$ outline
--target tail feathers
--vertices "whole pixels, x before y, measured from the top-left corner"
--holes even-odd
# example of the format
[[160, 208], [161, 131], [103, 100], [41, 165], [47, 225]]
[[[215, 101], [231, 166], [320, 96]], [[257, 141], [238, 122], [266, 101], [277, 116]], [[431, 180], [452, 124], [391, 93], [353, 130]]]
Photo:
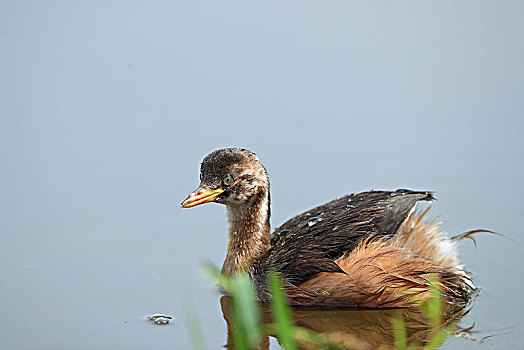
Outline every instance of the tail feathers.
[[489, 233], [497, 235], [513, 241], [515, 240], [496, 232], [490, 230], [484, 229], [473, 229], [475, 230], [470, 230], [468, 231], [452, 237], [450, 239], [455, 242], [459, 241], [463, 239], [468, 239], [472, 240], [476, 248], [476, 245], [477, 247], [476, 240], [473, 236], [474, 234], [481, 233]]

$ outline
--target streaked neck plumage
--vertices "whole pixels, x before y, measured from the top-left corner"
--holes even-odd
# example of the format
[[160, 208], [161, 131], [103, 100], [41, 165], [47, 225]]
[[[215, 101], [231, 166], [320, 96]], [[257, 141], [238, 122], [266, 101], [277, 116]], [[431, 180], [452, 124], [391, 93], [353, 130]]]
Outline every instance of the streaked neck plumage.
[[237, 203], [229, 203], [227, 206], [227, 215], [229, 223], [229, 240], [227, 250], [227, 255], [223, 265], [222, 272], [229, 275], [243, 271], [249, 271], [255, 260], [264, 254], [270, 247], [270, 201], [269, 186], [267, 185], [259, 192], [244, 202]]

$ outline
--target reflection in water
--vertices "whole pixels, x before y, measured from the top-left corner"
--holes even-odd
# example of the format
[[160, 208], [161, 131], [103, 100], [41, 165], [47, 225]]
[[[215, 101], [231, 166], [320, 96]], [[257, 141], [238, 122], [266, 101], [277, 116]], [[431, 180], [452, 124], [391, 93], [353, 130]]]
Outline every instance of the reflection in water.
[[[433, 335], [429, 321], [422, 311], [417, 308], [389, 309], [363, 309], [333, 308], [293, 307], [292, 312], [296, 325], [316, 332], [321, 334], [331, 342], [344, 348], [361, 349], [393, 348], [394, 340], [391, 318], [400, 316], [404, 320], [408, 343], [426, 344]], [[443, 317], [443, 323], [453, 330], [459, 331], [459, 321], [469, 312], [470, 308], [457, 308], [447, 310]], [[230, 322], [230, 307], [231, 299], [227, 296], [222, 296], [220, 301], [224, 318], [227, 324], [228, 332], [226, 349], [234, 349], [232, 330]], [[263, 304], [261, 311], [263, 323], [268, 324], [272, 322], [270, 309]], [[269, 337], [265, 336], [259, 345], [258, 349], [269, 349]], [[306, 344], [301, 344], [307, 349]]]

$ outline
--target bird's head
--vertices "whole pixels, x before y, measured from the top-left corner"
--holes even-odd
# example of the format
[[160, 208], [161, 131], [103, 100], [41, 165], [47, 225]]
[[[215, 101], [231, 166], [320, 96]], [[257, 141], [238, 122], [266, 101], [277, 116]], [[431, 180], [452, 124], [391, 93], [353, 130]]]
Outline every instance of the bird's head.
[[204, 158], [201, 164], [200, 173], [200, 184], [198, 188], [190, 194], [180, 205], [184, 208], [189, 208], [198, 205], [211, 202], [215, 202], [228, 205], [240, 205], [245, 204], [257, 195], [269, 191], [269, 183], [267, 173], [257, 156], [249, 150], [236, 148], [225, 148], [213, 152]]

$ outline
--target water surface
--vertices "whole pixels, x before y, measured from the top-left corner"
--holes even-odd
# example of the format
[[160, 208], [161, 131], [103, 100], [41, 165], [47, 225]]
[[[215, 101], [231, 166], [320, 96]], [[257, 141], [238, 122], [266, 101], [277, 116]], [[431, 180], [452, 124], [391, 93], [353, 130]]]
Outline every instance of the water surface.
[[[522, 247], [521, 237], [523, 160], [524, 12], [520, 1], [441, 2], [433, 4], [416, 2], [359, 4], [336, 1], [326, 5], [311, 1], [249, 3], [239, 2], [76, 3], [3, 1], [0, 5], [0, 256], [1, 272], [0, 306], [0, 347], [7, 349], [135, 349], [154, 348], [187, 349], [190, 345], [184, 314], [198, 315], [208, 348], [216, 350], [228, 342], [219, 291], [201, 277], [200, 268], [205, 260], [220, 265], [225, 255], [226, 233], [225, 209], [213, 204], [189, 210], [179, 209], [179, 203], [197, 186], [199, 161], [210, 151], [225, 146], [247, 146], [258, 154], [269, 171], [272, 188], [272, 223], [274, 227], [300, 212], [344, 194], [364, 190], [406, 188], [436, 191], [438, 199], [431, 212], [444, 220], [443, 228], [454, 234], [474, 228], [489, 228], [516, 239], [512, 241], [489, 235], [478, 236], [476, 249], [471, 242], [460, 242], [462, 259], [482, 290], [471, 311], [459, 322], [466, 327], [474, 323], [477, 338], [493, 335], [484, 345], [464, 339], [450, 339], [444, 349], [520, 348], [524, 342], [522, 322], [524, 282], [521, 277]], [[155, 327], [146, 317], [158, 313], [174, 316], [171, 324]]]

